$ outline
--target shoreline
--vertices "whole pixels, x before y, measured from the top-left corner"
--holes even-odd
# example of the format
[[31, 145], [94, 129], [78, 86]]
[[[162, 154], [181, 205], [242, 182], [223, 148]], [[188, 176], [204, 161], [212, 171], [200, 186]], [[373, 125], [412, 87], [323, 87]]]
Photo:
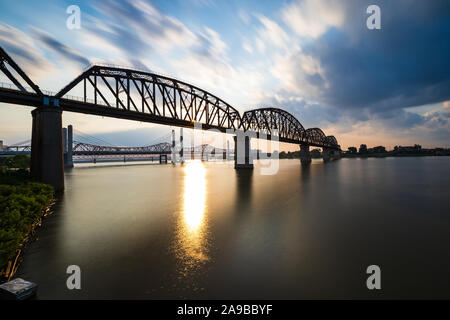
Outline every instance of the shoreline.
[[41, 227], [44, 220], [54, 212], [53, 209], [57, 199], [55, 197], [50, 200], [48, 205], [43, 209], [41, 214], [37, 220], [30, 226], [30, 230], [24, 237], [24, 238], [17, 249], [14, 256], [5, 264], [7, 265], [0, 270], [0, 284], [10, 281], [14, 276], [23, 261], [23, 255], [24, 255], [28, 245], [36, 240], [35, 236], [37, 229]]
[[57, 195], [52, 186], [35, 181], [30, 175], [29, 164], [31, 159], [27, 156], [17, 156], [0, 162], [0, 275], [0, 284], [11, 280], [17, 271], [23, 259], [22, 257], [28, 243], [35, 241], [35, 232], [42, 224], [44, 219], [53, 212], [53, 207], [57, 199]]
[[[343, 154], [342, 153], [341, 158], [392, 158], [397, 157], [401, 158], [410, 157], [449, 157], [450, 155], [444, 154], [446, 155], [425, 154], [369, 154], [361, 155], [355, 154], [349, 155]], [[283, 156], [285, 157], [279, 157], [280, 161], [282, 159], [299, 159], [301, 158], [297, 156], [289, 157]], [[312, 157], [312, 159], [322, 159], [322, 157]]]

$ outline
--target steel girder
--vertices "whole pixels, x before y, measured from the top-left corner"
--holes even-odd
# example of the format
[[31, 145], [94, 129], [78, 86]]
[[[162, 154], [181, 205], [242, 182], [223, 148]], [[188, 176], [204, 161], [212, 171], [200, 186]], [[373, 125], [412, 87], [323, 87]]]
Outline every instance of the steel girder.
[[26, 74], [15, 62], [6, 52], [3, 48], [0, 47], [0, 69], [14, 84], [21, 91], [28, 94], [28, 91], [16, 77], [10, 71], [7, 66], [7, 65], [19, 75], [22, 81], [25, 81], [31, 88], [34, 94], [42, 96], [43, 94], [39, 88]]
[[327, 135], [327, 140], [329, 144], [334, 146], [338, 146], [338, 143], [336, 138], [332, 135], [328, 136]]
[[328, 145], [328, 141], [326, 136], [323, 131], [319, 128], [310, 128], [306, 130], [307, 138], [307, 142], [312, 143], [319, 144]]
[[9, 146], [5, 149], [2, 151], [8, 152], [6, 151], [21, 152], [31, 152], [31, 146], [27, 145], [28, 146]]
[[302, 144], [311, 144], [320, 147], [340, 148], [334, 136], [326, 136], [320, 128], [315, 128], [305, 129], [298, 119], [288, 112], [278, 108], [260, 108], [245, 112], [242, 117], [241, 128], [246, 131], [248, 130], [267, 135], [272, 135], [277, 130], [280, 141], [289, 142], [296, 142]]
[[117, 109], [135, 113], [145, 114], [162, 123], [167, 124], [171, 123], [168, 119], [173, 120], [173, 125], [193, 126], [194, 122], [199, 122], [208, 127], [225, 129], [238, 129], [240, 124], [240, 115], [238, 111], [221, 99], [202, 89], [181, 81], [152, 73], [112, 67], [93, 66], [78, 77], [56, 94], [55, 98], [63, 98], [77, 85], [82, 84], [83, 97], [81, 102], [104, 106], [106, 114], [109, 109]]
[[264, 134], [270, 136], [274, 134], [276, 129], [280, 139], [303, 141], [305, 138], [305, 130], [301, 123], [292, 115], [286, 111], [276, 108], [259, 108], [261, 109], [256, 109], [245, 112], [242, 117], [241, 128], [246, 131], [249, 130]]
[[74, 141], [73, 152], [74, 155], [86, 155], [125, 154], [167, 154], [171, 152], [171, 144], [166, 142], [160, 143], [154, 145], [141, 147], [128, 147], [106, 146], [96, 145], [90, 144]]

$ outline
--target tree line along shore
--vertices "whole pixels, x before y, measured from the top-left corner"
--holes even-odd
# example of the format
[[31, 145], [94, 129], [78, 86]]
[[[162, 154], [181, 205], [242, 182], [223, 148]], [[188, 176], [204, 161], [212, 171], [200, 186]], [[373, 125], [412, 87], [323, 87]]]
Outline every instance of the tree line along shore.
[[[361, 144], [359, 148], [353, 147], [349, 147], [348, 150], [342, 152], [342, 157], [347, 158], [355, 158], [360, 157], [364, 158], [371, 157], [406, 157], [429, 156], [450, 156], [450, 148], [440, 148], [426, 149], [417, 144], [413, 146], [395, 146], [393, 150], [387, 151], [384, 146], [377, 146], [369, 149], [366, 144]], [[285, 159], [300, 158], [300, 151], [288, 152], [279, 152], [279, 159]], [[312, 158], [323, 158], [320, 149], [312, 149], [310, 152]]]
[[27, 155], [17, 155], [13, 157], [0, 158], [0, 283], [10, 280], [16, 271], [20, 263], [21, 255], [26, 244], [33, 236], [35, 228], [41, 225], [42, 219], [45, 215], [49, 214], [51, 206], [54, 201], [54, 189], [49, 185], [34, 181], [30, 176], [30, 157]]

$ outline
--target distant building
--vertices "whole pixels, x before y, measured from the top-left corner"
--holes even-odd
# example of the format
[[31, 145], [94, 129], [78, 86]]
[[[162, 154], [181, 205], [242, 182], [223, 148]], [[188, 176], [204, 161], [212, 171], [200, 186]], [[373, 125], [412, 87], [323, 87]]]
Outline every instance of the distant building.
[[386, 150], [384, 146], [378, 146], [376, 147], [370, 148], [368, 149], [368, 153], [386, 153]]
[[416, 144], [413, 146], [395, 146], [394, 148], [394, 152], [397, 153], [420, 153], [422, 149], [421, 145]]
[[361, 144], [359, 149], [359, 153], [362, 154], [366, 154], [368, 152], [367, 147], [367, 145], [365, 144]]

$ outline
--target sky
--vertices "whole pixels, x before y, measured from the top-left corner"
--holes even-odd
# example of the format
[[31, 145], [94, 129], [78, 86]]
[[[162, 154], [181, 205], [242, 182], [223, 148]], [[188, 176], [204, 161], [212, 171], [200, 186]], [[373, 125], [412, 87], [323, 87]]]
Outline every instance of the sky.
[[[210, 0], [136, 1], [10, 1], [0, 0], [0, 44], [42, 89], [57, 92], [91, 64], [106, 63], [152, 71], [178, 78], [207, 90], [226, 101], [241, 112], [254, 108], [271, 106], [287, 110], [299, 119], [305, 128], [320, 127], [328, 135], [334, 135], [343, 149], [364, 143], [370, 146], [384, 145], [390, 149], [397, 145], [420, 144], [424, 147], [450, 147], [450, 0], [417, 1], [409, 0], [383, 1], [369, 0], [216, 1]], [[170, 128], [151, 124], [64, 112], [63, 125], [72, 124], [75, 129], [120, 145], [144, 145], [169, 132]], [[0, 139], [9, 145], [31, 137], [31, 108], [0, 103]], [[367, 7], [373, 4], [379, 5], [381, 14], [381, 29], [368, 29], [365, 22], [368, 18]], [[81, 11], [81, 29], [68, 29], [65, 23], [69, 15], [65, 10], [71, 5], [78, 5]], [[0, 82], [9, 82], [6, 77], [0, 76]]]

